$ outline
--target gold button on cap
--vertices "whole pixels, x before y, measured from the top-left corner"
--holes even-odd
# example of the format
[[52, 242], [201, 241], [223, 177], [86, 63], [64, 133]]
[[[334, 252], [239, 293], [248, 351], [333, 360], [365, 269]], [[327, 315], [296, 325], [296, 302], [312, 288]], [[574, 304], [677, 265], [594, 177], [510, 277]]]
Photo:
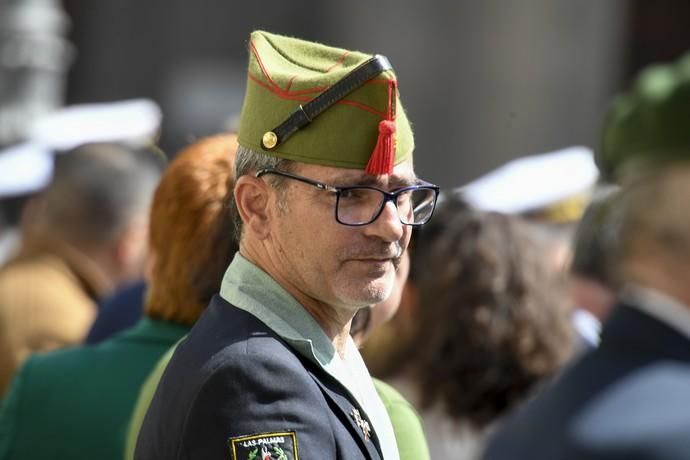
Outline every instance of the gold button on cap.
[[276, 146], [278, 142], [278, 138], [276, 134], [272, 131], [268, 131], [263, 135], [262, 140], [263, 147], [270, 150]]

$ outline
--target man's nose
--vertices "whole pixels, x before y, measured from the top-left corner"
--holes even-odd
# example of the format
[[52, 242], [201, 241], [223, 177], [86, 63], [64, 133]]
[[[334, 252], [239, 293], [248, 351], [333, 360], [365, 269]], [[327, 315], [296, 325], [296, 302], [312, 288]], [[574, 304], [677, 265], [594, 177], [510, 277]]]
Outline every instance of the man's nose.
[[392, 200], [388, 200], [385, 204], [380, 214], [376, 220], [370, 224], [364, 227], [367, 234], [378, 237], [385, 241], [391, 242], [400, 240], [404, 233], [404, 229], [405, 225], [401, 222], [396, 205]]

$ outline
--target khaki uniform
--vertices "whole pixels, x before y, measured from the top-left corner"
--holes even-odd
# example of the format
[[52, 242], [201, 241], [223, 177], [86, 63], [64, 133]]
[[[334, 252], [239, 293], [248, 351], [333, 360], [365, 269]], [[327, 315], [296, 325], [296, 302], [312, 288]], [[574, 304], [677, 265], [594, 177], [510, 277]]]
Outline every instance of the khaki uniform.
[[0, 270], [0, 396], [4, 394], [16, 370], [31, 353], [56, 349], [65, 346], [81, 343], [93, 322], [97, 309], [97, 300], [112, 287], [99, 268], [75, 250], [61, 244], [44, 240], [32, 239], [25, 242], [18, 255]]

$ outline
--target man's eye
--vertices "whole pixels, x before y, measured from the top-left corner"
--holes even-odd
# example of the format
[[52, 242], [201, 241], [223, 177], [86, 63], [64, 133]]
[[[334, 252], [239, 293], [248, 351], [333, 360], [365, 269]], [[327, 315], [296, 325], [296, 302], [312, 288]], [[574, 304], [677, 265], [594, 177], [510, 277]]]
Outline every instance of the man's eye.
[[366, 201], [370, 197], [372, 190], [361, 188], [363, 189], [357, 188], [352, 189], [346, 189], [341, 191], [340, 196], [341, 200], [356, 201]]

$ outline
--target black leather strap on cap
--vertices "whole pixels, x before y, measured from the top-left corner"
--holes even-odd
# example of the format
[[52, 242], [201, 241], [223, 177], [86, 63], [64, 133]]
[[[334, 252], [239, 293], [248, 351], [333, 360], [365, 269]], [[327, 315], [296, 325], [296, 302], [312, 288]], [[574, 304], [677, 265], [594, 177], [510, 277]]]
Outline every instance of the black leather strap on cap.
[[360, 65], [305, 105], [300, 105], [287, 119], [274, 129], [264, 134], [261, 141], [262, 147], [266, 150], [271, 150], [286, 140], [297, 131], [312, 122], [317, 116], [350, 93], [381, 73], [392, 68], [386, 56], [376, 55]]

